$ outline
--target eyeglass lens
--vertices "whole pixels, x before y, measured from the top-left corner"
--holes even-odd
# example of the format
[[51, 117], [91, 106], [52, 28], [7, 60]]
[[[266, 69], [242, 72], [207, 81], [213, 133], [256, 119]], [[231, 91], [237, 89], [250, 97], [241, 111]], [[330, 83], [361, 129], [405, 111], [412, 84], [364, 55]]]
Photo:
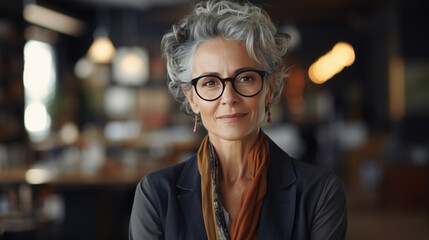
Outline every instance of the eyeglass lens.
[[[235, 76], [233, 86], [236, 92], [237, 92], [241, 95], [250, 97], [256, 94], [261, 90], [263, 81], [261, 74], [255, 71], [245, 71]], [[198, 80], [196, 86], [196, 90], [199, 95], [204, 99], [209, 100], [213, 100], [217, 98], [222, 94], [224, 89], [224, 85], [221, 80], [221, 79], [215, 76], [204, 76]]]

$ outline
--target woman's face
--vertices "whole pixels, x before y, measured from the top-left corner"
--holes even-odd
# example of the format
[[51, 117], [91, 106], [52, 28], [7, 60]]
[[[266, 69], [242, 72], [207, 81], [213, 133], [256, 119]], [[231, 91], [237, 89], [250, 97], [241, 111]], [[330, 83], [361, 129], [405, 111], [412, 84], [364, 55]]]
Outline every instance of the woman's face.
[[[219, 138], [230, 141], [243, 140], [253, 134], [258, 134], [260, 126], [265, 117], [265, 106], [272, 102], [272, 91], [269, 85], [266, 77], [262, 91], [254, 97], [245, 97], [238, 94], [231, 85], [231, 82], [227, 82], [223, 93], [221, 97], [214, 101], [207, 101], [200, 98], [196, 93], [193, 87], [188, 90], [184, 90], [194, 112], [201, 115], [202, 122], [209, 133], [211, 138]], [[221, 78], [228, 78], [232, 77], [241, 70], [248, 69], [264, 70], [261, 65], [254, 61], [248, 54], [245, 47], [242, 43], [217, 38], [203, 43], [197, 48], [193, 56], [192, 63], [192, 79], [207, 74], [215, 75]]]

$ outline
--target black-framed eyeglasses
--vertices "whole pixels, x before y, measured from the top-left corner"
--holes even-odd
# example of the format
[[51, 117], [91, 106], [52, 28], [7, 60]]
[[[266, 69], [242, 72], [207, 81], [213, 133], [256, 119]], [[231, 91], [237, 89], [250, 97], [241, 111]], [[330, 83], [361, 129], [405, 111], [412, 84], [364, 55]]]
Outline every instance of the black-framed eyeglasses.
[[206, 75], [200, 76], [191, 80], [191, 84], [193, 85], [198, 96], [202, 99], [208, 101], [213, 101], [221, 97], [224, 91], [226, 85], [225, 81], [230, 81], [233, 88], [239, 95], [246, 97], [252, 97], [257, 95], [263, 88], [264, 78], [268, 75], [266, 71], [251, 69], [238, 72], [234, 77], [228, 78], [221, 78], [215, 75]]

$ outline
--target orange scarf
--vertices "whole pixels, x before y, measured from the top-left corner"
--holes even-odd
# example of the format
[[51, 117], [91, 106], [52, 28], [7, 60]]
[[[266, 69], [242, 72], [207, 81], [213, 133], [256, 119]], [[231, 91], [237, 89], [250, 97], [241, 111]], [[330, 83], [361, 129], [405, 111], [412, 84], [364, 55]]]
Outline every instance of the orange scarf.
[[[252, 179], [245, 188], [241, 196], [239, 208], [237, 214], [230, 227], [230, 239], [234, 240], [251, 239], [257, 239], [256, 235], [256, 231], [263, 202], [264, 197], [266, 193], [267, 177], [267, 172], [269, 164], [270, 155], [268, 138], [262, 131], [254, 146], [248, 156], [248, 166]], [[198, 167], [201, 178], [202, 202], [202, 207], [203, 217], [208, 239], [210, 240], [219, 239], [217, 231], [217, 222], [214, 208], [211, 169], [211, 162], [209, 148], [209, 140], [207, 135], [202, 142], [198, 152]]]

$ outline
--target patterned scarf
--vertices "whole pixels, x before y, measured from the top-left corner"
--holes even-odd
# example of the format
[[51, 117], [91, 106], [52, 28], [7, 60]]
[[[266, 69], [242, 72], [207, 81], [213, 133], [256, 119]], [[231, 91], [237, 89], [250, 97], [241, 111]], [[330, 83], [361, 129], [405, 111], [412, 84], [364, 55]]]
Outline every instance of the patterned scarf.
[[256, 231], [263, 202], [263, 199], [266, 193], [266, 186], [267, 182], [266, 178], [270, 155], [268, 138], [262, 131], [254, 146], [248, 156], [248, 166], [252, 179], [245, 188], [241, 197], [239, 208], [229, 230], [226, 221], [222, 206], [219, 186], [218, 181], [218, 161], [214, 150], [207, 135], [202, 142], [198, 154], [198, 167], [201, 178], [202, 202], [202, 207], [203, 217], [208, 239], [211, 240], [217, 240], [230, 239], [234, 240], [251, 239], [256, 239]]

